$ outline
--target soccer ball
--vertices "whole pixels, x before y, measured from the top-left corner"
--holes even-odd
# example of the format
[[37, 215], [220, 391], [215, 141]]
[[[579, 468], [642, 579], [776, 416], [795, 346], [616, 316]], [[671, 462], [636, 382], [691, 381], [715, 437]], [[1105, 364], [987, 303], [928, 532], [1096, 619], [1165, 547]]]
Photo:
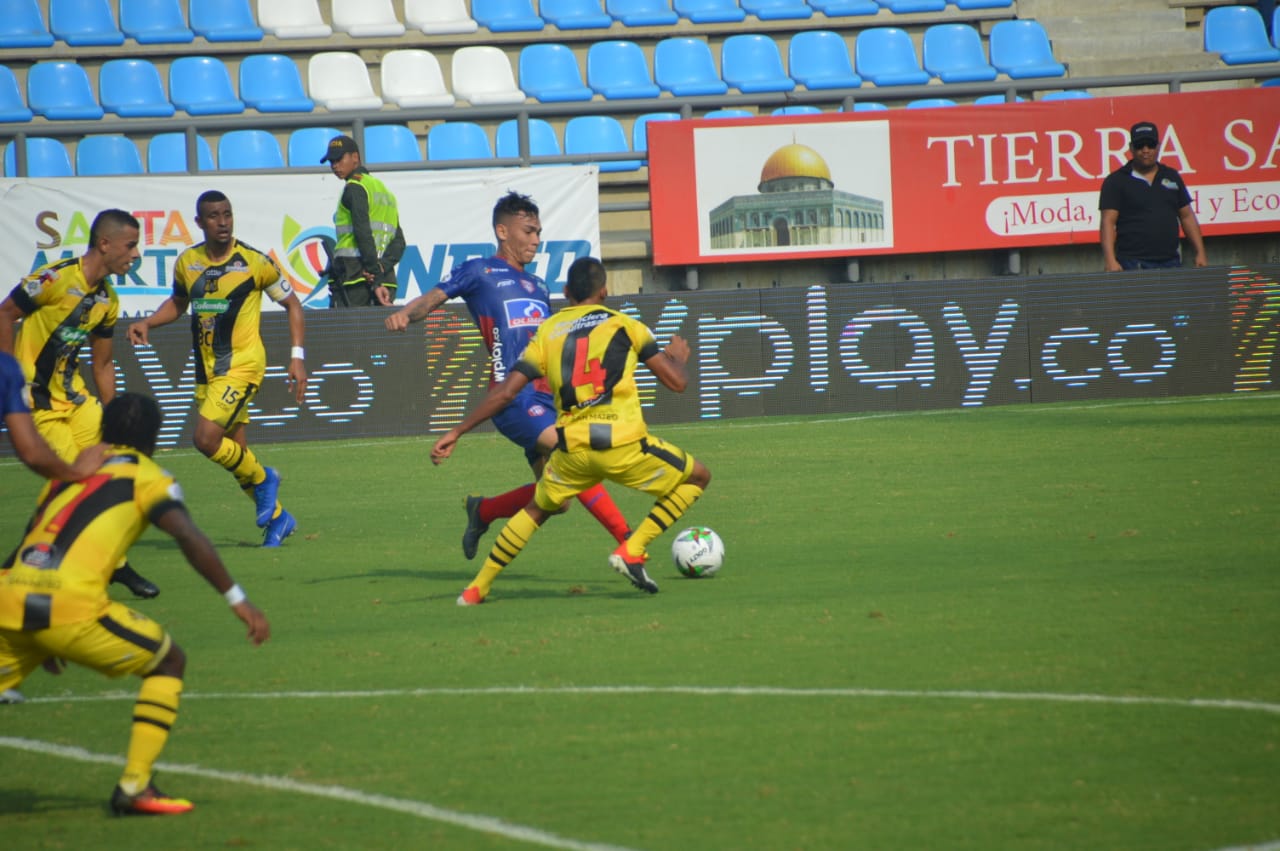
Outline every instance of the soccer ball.
[[672, 544], [672, 556], [676, 569], [683, 575], [690, 578], [708, 577], [716, 573], [722, 565], [725, 553], [724, 545], [720, 537], [710, 528], [698, 526], [685, 529], [676, 536]]

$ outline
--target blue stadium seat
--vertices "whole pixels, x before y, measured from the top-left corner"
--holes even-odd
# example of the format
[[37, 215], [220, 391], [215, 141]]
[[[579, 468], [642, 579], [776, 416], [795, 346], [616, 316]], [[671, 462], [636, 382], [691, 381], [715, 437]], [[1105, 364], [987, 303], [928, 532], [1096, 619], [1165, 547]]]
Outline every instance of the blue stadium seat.
[[[74, 175], [70, 157], [65, 146], [57, 139], [41, 137], [28, 137], [26, 141], [27, 177], [70, 177]], [[5, 156], [5, 175], [9, 177], [17, 176], [17, 141], [12, 139], [6, 147]]]
[[852, 111], [857, 112], [886, 111], [890, 108], [883, 103], [867, 101], [859, 101], [854, 104]]
[[807, 115], [818, 114], [822, 114], [823, 110], [819, 107], [808, 105], [789, 105], [773, 109], [771, 114], [775, 116]]
[[242, 129], [223, 133], [218, 144], [219, 171], [248, 169], [275, 169], [284, 168], [285, 164], [279, 144], [270, 132], [257, 129]]
[[740, 108], [722, 108], [707, 112], [700, 118], [711, 119], [742, 118], [750, 118], [755, 117], [755, 114], [749, 110]]
[[738, 5], [736, 0], [673, 0], [673, 9], [681, 16], [694, 23], [739, 22], [745, 20], [746, 14]]
[[606, 0], [606, 10], [613, 17], [629, 27], [666, 26], [676, 24], [679, 16], [671, 9], [670, 0]]
[[793, 91], [796, 82], [785, 73], [778, 46], [770, 36], [759, 34], [737, 34], [727, 37], [722, 46], [722, 76], [726, 83], [744, 93], [777, 92]]
[[1045, 93], [1041, 98], [1042, 101], [1076, 100], [1083, 99], [1089, 99], [1094, 96], [1086, 90], [1058, 90]]
[[[1004, 94], [991, 94], [977, 97], [974, 102], [975, 105], [993, 105], [1009, 103]], [[1020, 96], [1016, 96], [1015, 102], [1020, 103], [1025, 102], [1026, 99]]]
[[448, 121], [430, 128], [427, 137], [427, 159], [432, 161], [493, 159], [494, 154], [486, 132], [479, 124], [465, 121]]
[[761, 20], [807, 19], [813, 15], [813, 8], [804, 0], [740, 0], [741, 8], [746, 12]]
[[141, 59], [122, 58], [109, 60], [99, 68], [99, 90], [101, 104], [106, 111], [124, 117], [167, 117], [175, 114], [175, 108], [165, 94], [159, 70], [151, 62]]
[[855, 38], [855, 66], [858, 74], [878, 86], [911, 85], [926, 84], [931, 76], [921, 68], [910, 36], [902, 29], [895, 27], [877, 27], [864, 30]]
[[237, 41], [254, 42], [263, 40], [263, 31], [258, 26], [248, 0], [190, 0], [190, 27], [210, 42], [232, 42]]
[[905, 14], [944, 11], [946, 4], [946, 0], [877, 0], [880, 6], [895, 14]]
[[[306, 127], [293, 130], [289, 135], [286, 146], [289, 167], [312, 167], [322, 165], [321, 160], [325, 155], [329, 141], [335, 137], [344, 134], [339, 129], [328, 127]], [[366, 145], [368, 139], [366, 130]]]
[[833, 17], [869, 15], [876, 15], [881, 7], [873, 0], [809, 0], [809, 5], [826, 16]]
[[596, 92], [609, 99], [657, 98], [660, 94], [660, 88], [653, 82], [643, 50], [635, 42], [619, 40], [593, 42], [588, 51], [587, 60], [587, 84]]
[[[529, 156], [556, 156], [562, 153], [558, 136], [553, 126], [543, 119], [529, 118]], [[498, 125], [496, 137], [496, 150], [498, 158], [512, 158], [520, 156], [518, 120], [510, 119]]]
[[641, 114], [634, 119], [632, 130], [632, 149], [637, 153], [646, 153], [648, 149], [647, 140], [647, 127], [649, 123], [654, 122], [681, 120], [682, 116], [679, 112], [655, 112]]
[[127, 36], [142, 44], [187, 43], [194, 41], [194, 31], [187, 26], [179, 0], [120, 0], [120, 18], [121, 28]]
[[230, 75], [225, 65], [217, 58], [201, 56], [182, 56], [170, 63], [169, 76], [170, 101], [178, 108], [192, 115], [238, 114], [244, 111], [245, 105], [236, 95], [233, 89]]
[[[607, 115], [574, 116], [566, 123], [564, 152], [569, 155], [590, 155], [624, 153], [631, 153], [625, 132], [617, 119]], [[598, 161], [600, 172], [617, 172], [638, 170], [645, 163], [637, 158], [628, 160]]]
[[32, 120], [33, 113], [26, 105], [18, 82], [12, 71], [6, 66], [0, 65], [0, 122], [23, 122]]
[[843, 36], [836, 32], [827, 30], [810, 30], [797, 33], [791, 38], [789, 46], [789, 60], [790, 76], [797, 82], [812, 90], [858, 87], [862, 84], [861, 78], [855, 73], [849, 51]]
[[1241, 6], [1221, 6], [1210, 9], [1203, 20], [1204, 50], [1218, 53], [1225, 64], [1232, 65], [1280, 61], [1280, 50], [1271, 44], [1268, 38], [1263, 17], [1256, 7], [1239, 5]]
[[1274, 78], [1265, 81], [1259, 84], [1259, 87], [1280, 87], [1280, 78]]
[[310, 112], [314, 110], [314, 103], [306, 94], [298, 67], [289, 56], [278, 54], [250, 54], [241, 61], [239, 72], [239, 84], [240, 97], [246, 105], [262, 112]]
[[76, 171], [78, 176], [99, 176], [140, 174], [144, 171], [141, 157], [134, 142], [123, 135], [92, 135], [83, 137], [77, 144], [76, 153]]
[[37, 0], [12, 0], [3, 16], [0, 16], [0, 49], [11, 48], [47, 47], [54, 43], [54, 38], [46, 26]]
[[52, 120], [81, 120], [103, 118], [104, 111], [97, 101], [91, 88], [88, 76], [83, 67], [72, 62], [53, 61], [49, 62], [38, 62], [28, 69], [27, 84], [27, 105], [37, 115]]
[[951, 4], [956, 6], [959, 10], [971, 10], [1001, 8], [1010, 8], [1014, 5], [1014, 0], [948, 0]]
[[[152, 137], [148, 145], [147, 162], [148, 171], [152, 173], [184, 173], [188, 171], [185, 133], [179, 132], [160, 133]], [[202, 172], [215, 170], [215, 166], [212, 148], [203, 136], [197, 136], [196, 145], [198, 169]]]
[[576, 57], [570, 48], [562, 44], [547, 42], [536, 42], [521, 49], [519, 57], [519, 86], [528, 95], [541, 102], [575, 102], [592, 100], [594, 91], [585, 85]]
[[905, 107], [911, 109], [924, 108], [953, 107], [958, 104], [953, 100], [939, 97], [940, 98], [930, 98], [916, 99], [909, 102]]
[[55, 37], [73, 46], [108, 46], [119, 45], [124, 42], [124, 34], [117, 26], [109, 0], [50, 0], [49, 12], [50, 18], [50, 30]]
[[362, 161], [371, 164], [403, 162], [422, 162], [423, 153], [416, 136], [410, 128], [404, 125], [391, 124], [367, 126], [364, 135], [364, 145]]
[[494, 32], [540, 31], [545, 27], [545, 22], [534, 10], [531, 0], [472, 0], [472, 16], [480, 26]]
[[988, 81], [996, 79], [998, 72], [987, 60], [980, 33], [969, 24], [956, 23], [935, 25], [927, 28], [923, 37], [923, 68], [946, 83]]
[[673, 37], [660, 40], [654, 48], [654, 70], [655, 80], [660, 88], [678, 97], [725, 94], [728, 90], [728, 84], [721, 79], [709, 46], [704, 38], [686, 37]]
[[600, 0], [540, 0], [539, 11], [541, 17], [561, 30], [575, 30], [608, 28], [612, 26], [613, 18], [602, 10]]
[[989, 36], [990, 62], [999, 71], [1015, 79], [1065, 76], [1066, 68], [1054, 58], [1047, 33], [1039, 22], [1032, 19], [1000, 20], [993, 26]]

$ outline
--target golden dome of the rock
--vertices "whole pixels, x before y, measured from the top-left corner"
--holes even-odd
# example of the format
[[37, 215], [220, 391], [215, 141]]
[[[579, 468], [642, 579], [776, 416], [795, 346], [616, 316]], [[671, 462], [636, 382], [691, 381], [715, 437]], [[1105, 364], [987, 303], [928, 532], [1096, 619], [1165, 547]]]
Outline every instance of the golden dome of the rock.
[[780, 148], [771, 155], [762, 168], [760, 179], [761, 185], [771, 181], [784, 178], [816, 178], [830, 182], [832, 178], [826, 162], [814, 149], [800, 143], [793, 143]]

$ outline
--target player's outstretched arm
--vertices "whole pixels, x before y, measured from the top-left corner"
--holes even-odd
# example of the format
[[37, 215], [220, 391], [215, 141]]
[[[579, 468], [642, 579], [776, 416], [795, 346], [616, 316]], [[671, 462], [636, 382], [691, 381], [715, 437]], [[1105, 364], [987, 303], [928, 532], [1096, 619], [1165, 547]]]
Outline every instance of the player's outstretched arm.
[[664, 350], [646, 360], [645, 364], [664, 386], [675, 392], [683, 392], [687, 385], [687, 379], [685, 368], [690, 352], [689, 344], [682, 337], [675, 335]]
[[423, 319], [447, 300], [446, 294], [436, 286], [414, 299], [401, 309], [391, 314], [385, 319], [384, 324], [388, 331], [397, 332], [404, 332], [410, 324]]
[[465, 434], [488, 420], [506, 407], [529, 382], [528, 376], [517, 370], [512, 370], [502, 383], [491, 388], [487, 396], [460, 423], [438, 439], [433, 446], [430, 453], [433, 464], [439, 465], [451, 455], [459, 439]]
[[84, 450], [73, 465], [69, 465], [59, 457], [40, 435], [29, 412], [12, 412], [3, 418], [17, 456], [32, 470], [43, 477], [68, 481], [80, 481], [95, 472], [105, 458], [107, 448], [105, 444], [97, 444]]
[[173, 322], [185, 312], [186, 303], [179, 305], [172, 296], [165, 300], [155, 312], [150, 315], [131, 324], [127, 332], [130, 342], [135, 345], [149, 345], [149, 330]]
[[265, 615], [245, 597], [244, 593], [233, 580], [207, 536], [197, 527], [184, 506], [177, 502], [152, 519], [153, 524], [174, 538], [189, 563], [211, 585], [226, 597], [234, 613], [248, 628], [248, 638], [254, 645], [260, 645], [270, 637], [270, 625]]
[[304, 353], [305, 319], [304, 310], [297, 296], [291, 293], [280, 305], [286, 310], [291, 342], [291, 356], [287, 372], [289, 381], [294, 385], [295, 402], [301, 403], [304, 398], [308, 379], [303, 358], [295, 356]]

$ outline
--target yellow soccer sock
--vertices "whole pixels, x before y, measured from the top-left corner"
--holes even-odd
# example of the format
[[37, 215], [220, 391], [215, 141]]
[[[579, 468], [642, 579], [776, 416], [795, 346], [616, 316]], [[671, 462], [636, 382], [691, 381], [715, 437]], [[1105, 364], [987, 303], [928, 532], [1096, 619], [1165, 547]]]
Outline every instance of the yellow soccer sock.
[[676, 523], [679, 519], [703, 494], [703, 488], [687, 483], [678, 486], [670, 493], [658, 500], [645, 518], [636, 528], [625, 544], [628, 555], [634, 558], [642, 556], [651, 542], [661, 534]]
[[130, 738], [126, 755], [126, 765], [119, 784], [125, 794], [136, 795], [146, 789], [151, 779], [153, 767], [166, 743], [172, 726], [177, 716], [179, 699], [183, 686], [181, 678], [157, 675], [144, 678], [135, 704]]
[[523, 509], [509, 519], [500, 532], [483, 566], [470, 585], [478, 590], [482, 598], [488, 595], [490, 589], [499, 572], [519, 554], [539, 527], [527, 510]]
[[266, 476], [265, 469], [250, 449], [224, 436], [221, 440], [218, 450], [209, 458], [232, 474], [240, 485], [252, 498], [252, 487], [262, 482]]

